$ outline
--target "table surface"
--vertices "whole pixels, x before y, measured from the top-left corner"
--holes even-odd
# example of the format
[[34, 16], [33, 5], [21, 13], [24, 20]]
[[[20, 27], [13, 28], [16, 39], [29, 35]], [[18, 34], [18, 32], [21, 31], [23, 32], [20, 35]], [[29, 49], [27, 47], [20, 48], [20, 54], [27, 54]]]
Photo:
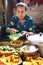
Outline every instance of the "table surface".
[[[30, 44], [31, 46], [31, 42], [30, 42], [25, 38], [20, 38], [21, 41], [23, 41], [23, 45], [25, 45]], [[5, 42], [3, 41], [7, 42], [10, 42], [11, 40], [7, 38], [2, 38], [1, 40], [0, 38], [0, 42]]]

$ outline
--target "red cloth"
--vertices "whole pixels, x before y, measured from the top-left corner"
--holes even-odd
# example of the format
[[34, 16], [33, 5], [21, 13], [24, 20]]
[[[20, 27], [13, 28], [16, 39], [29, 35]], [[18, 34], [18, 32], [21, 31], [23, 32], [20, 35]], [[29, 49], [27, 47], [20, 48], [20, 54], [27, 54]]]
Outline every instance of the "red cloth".
[[27, 5], [31, 4], [30, 3], [30, 0], [24, 0]]
[[38, 2], [39, 4], [43, 4], [43, 0], [31, 0], [34, 2]]

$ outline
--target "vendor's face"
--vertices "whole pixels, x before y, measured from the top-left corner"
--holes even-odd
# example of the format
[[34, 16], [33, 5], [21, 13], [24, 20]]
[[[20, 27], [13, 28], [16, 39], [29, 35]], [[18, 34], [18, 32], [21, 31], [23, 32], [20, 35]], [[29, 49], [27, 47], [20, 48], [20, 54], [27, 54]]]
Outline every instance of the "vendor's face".
[[25, 16], [27, 12], [25, 9], [26, 8], [22, 6], [18, 6], [16, 11], [16, 15], [17, 14], [19, 19], [21, 20], [24, 19]]

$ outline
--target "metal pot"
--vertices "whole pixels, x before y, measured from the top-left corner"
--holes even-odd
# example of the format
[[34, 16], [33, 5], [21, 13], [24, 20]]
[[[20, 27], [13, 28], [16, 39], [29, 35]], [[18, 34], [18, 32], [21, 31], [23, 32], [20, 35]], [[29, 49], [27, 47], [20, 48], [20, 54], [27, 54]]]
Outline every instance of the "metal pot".
[[30, 35], [26, 34], [27, 41], [28, 40], [32, 43], [30, 44], [36, 45], [37, 45], [37, 46], [39, 49], [40, 54], [43, 58], [43, 34], [41, 32], [40, 34], [36, 34], [29, 36]]

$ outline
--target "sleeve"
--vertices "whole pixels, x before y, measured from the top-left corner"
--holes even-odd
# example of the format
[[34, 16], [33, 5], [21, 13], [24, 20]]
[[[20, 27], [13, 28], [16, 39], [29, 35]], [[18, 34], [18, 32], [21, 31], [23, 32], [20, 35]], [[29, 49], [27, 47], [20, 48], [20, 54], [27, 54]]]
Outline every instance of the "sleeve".
[[11, 28], [15, 27], [15, 17], [13, 16], [10, 21], [6, 28]]
[[32, 18], [30, 17], [28, 21], [29, 21], [28, 26], [28, 31], [31, 32], [35, 32], [35, 28], [34, 23]]

